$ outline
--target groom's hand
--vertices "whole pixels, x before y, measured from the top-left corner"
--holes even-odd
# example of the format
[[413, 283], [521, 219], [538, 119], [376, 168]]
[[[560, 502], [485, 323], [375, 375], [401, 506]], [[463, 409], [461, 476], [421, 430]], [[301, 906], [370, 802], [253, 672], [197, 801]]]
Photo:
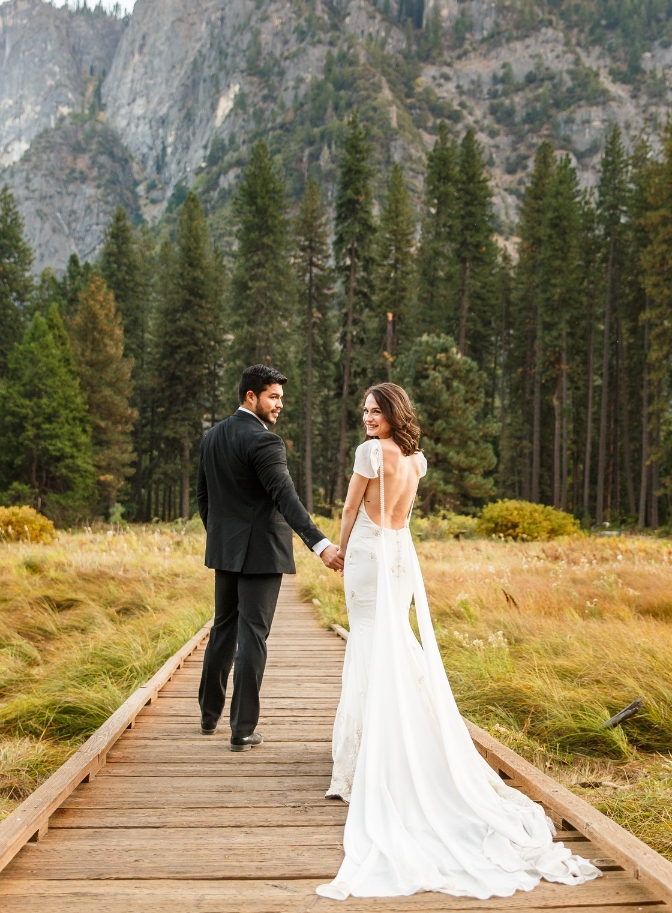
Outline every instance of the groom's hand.
[[335, 571], [342, 571], [344, 566], [343, 558], [338, 553], [338, 549], [335, 545], [331, 544], [324, 549], [321, 554], [320, 557], [325, 566]]

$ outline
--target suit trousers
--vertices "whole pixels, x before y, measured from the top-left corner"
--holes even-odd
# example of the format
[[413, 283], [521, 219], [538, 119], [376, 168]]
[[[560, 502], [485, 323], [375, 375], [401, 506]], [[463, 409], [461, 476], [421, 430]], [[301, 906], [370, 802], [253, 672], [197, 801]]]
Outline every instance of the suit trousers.
[[223, 712], [229, 675], [233, 664], [233, 692], [230, 704], [230, 723], [233, 737], [244, 737], [252, 734], [258, 722], [260, 709], [259, 695], [267, 657], [266, 642], [271, 628], [283, 574], [263, 574], [253, 575], [215, 569], [215, 616], [204, 658], [199, 694], [202, 721], [208, 728], [215, 725]]

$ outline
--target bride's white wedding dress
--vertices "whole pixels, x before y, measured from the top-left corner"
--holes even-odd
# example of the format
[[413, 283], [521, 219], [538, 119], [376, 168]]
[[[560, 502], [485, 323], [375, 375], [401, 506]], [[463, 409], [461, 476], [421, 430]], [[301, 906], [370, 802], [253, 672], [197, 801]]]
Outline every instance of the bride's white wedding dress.
[[[541, 807], [518, 791], [506, 786], [476, 750], [452, 695], [435, 638], [421, 572], [407, 522], [403, 530], [384, 529], [384, 471], [380, 441], [370, 440], [358, 447], [354, 471], [370, 479], [380, 475], [381, 527], [373, 523], [361, 503], [347, 548], [344, 582], [350, 627], [343, 672], [343, 687], [334, 727], [332, 784], [326, 796], [339, 796], [350, 803], [344, 834], [345, 858], [334, 881], [317, 889], [318, 894], [331, 898], [408, 895], [424, 890], [483, 899], [535, 888], [540, 879], [574, 885], [599, 876], [597, 868], [552, 839], [553, 826]], [[409, 608], [413, 597], [422, 643], [421, 647], [409, 625]]]

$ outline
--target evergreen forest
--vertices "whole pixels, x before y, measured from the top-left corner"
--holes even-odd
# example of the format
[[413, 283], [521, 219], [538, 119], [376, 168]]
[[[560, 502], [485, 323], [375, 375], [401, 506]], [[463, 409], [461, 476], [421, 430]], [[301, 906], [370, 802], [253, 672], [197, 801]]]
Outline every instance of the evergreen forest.
[[567, 510], [587, 526], [661, 528], [672, 525], [672, 429], [670, 409], [672, 330], [672, 127], [666, 127], [653, 145], [645, 136], [628, 145], [615, 125], [607, 138], [596, 188], [583, 191], [570, 158], [542, 141], [522, 194], [516, 238], [506, 242], [497, 234], [486, 158], [471, 128], [455, 137], [443, 121], [427, 158], [422, 206], [415, 206], [402, 166], [391, 167], [383, 188], [367, 126], [355, 112], [348, 119], [339, 149], [335, 199], [330, 202], [316, 178], [307, 176], [295, 205], [279, 157], [272, 155], [263, 137], [256, 139], [233, 194], [223, 248], [215, 245], [201, 197], [187, 189], [158, 230], [134, 226], [122, 206], [117, 209], [96, 263], [82, 262], [73, 254], [61, 279], [48, 269], [36, 280], [19, 210], [7, 186], [0, 191], [0, 504], [30, 504], [63, 526], [95, 519], [148, 521], [190, 517], [195, 509], [194, 484], [201, 434], [236, 409], [236, 384], [244, 366], [269, 362], [288, 376], [284, 410], [277, 427], [286, 444], [290, 470], [308, 510], [330, 516], [343, 500], [355, 448], [362, 439], [361, 398], [367, 386], [389, 379], [406, 387], [418, 409], [429, 470], [420, 492], [420, 510], [473, 513], [495, 498], [518, 498]]

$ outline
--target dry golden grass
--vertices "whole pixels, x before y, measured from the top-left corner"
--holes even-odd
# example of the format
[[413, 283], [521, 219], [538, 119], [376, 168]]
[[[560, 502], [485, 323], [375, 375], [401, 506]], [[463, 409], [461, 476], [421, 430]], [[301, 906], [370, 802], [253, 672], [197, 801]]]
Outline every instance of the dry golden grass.
[[[606, 539], [575, 538], [564, 543], [516, 544], [482, 540], [420, 542], [418, 546], [445, 665], [463, 712], [672, 859], [672, 721], [672, 551], [669, 543], [652, 539], [620, 538]], [[186, 527], [139, 527], [93, 533], [61, 534], [52, 545], [0, 544], [0, 817], [7, 813], [59, 765], [118, 706], [202, 625], [211, 613], [212, 575], [203, 566], [203, 534], [197, 522]], [[341, 582], [299, 543], [296, 549], [302, 595], [314, 601], [323, 623], [347, 623]], [[641, 694], [646, 710], [617, 730], [600, 730], [601, 722]], [[336, 539], [337, 522], [320, 520], [320, 528]]]
[[[496, 540], [422, 541], [417, 545], [442, 656], [461, 712], [590, 801], [672, 859], [672, 549], [669, 542], [644, 537], [572, 538], [561, 542], [516, 544]], [[341, 582], [302, 550], [297, 550], [300, 589], [305, 598], [312, 599], [323, 622], [347, 625]], [[644, 697], [644, 710], [618, 728], [604, 730], [601, 724], [639, 696]], [[320, 523], [331, 538], [337, 537], [337, 524]]]
[[212, 574], [203, 567], [203, 536], [200, 521], [192, 527], [138, 527], [92, 533], [60, 534], [52, 545], [0, 544], [0, 818], [5, 815], [44, 779], [140, 685], [206, 621], [212, 610]]

